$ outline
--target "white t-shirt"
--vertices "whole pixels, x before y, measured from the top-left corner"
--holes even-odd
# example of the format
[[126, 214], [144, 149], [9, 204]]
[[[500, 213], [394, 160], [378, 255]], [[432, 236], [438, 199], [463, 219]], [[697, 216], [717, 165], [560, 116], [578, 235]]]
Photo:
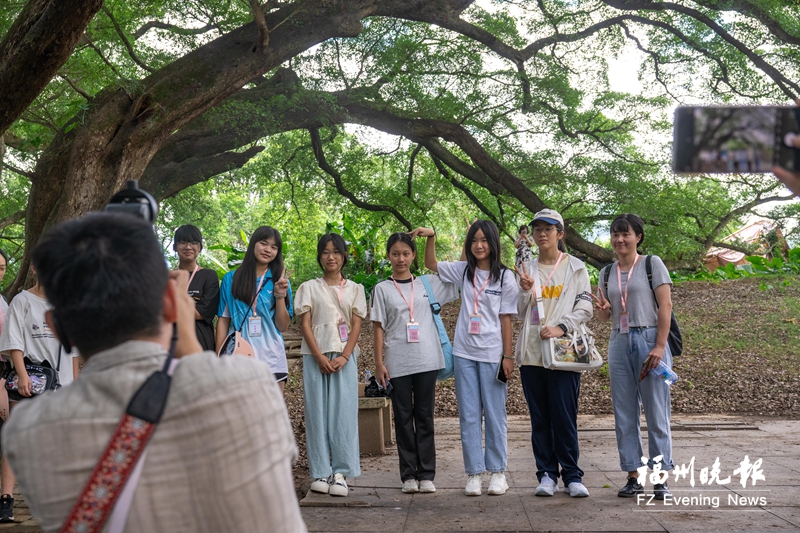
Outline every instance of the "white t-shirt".
[[21, 350], [23, 355], [36, 364], [46, 360], [54, 369], [58, 367], [59, 351], [61, 356], [59, 375], [60, 384], [64, 387], [73, 381], [73, 355], [64, 351], [54, 333], [45, 321], [45, 313], [52, 308], [46, 299], [37, 296], [26, 290], [18, 294], [12, 301], [5, 316], [5, 322], [0, 333], [0, 353], [10, 359], [11, 350]]
[[[569, 264], [569, 256], [565, 256], [565, 260], [560, 263], [556, 272], [552, 274], [554, 265], [537, 264], [538, 274], [538, 283], [541, 288], [545, 316], [540, 318], [543, 325], [557, 326], [552, 319], [553, 314], [560, 297], [566, 281]], [[540, 331], [540, 325], [530, 325], [529, 330], [527, 348], [524, 355], [522, 365], [542, 366], [542, 357]], [[531, 306], [537, 306], [536, 297], [531, 297]], [[546, 287], [542, 284], [553, 274]], [[546, 319], [548, 324], [543, 324]]]
[[[0, 334], [2, 331], [4, 322], [7, 315], [9, 306], [7, 302], [4, 297], [0, 294]], [[0, 360], [6, 360], [6, 357], [0, 354]]]
[[474, 314], [474, 293], [481, 288], [489, 275], [489, 271], [477, 270], [476, 290], [465, 275], [468, 262], [460, 261], [457, 262], [438, 262], [438, 272], [442, 281], [453, 283], [460, 286], [462, 301], [456, 328], [453, 355], [467, 359], [482, 362], [499, 363], [503, 355], [513, 355], [503, 353], [503, 347], [500, 320], [500, 314], [517, 316], [518, 288], [514, 275], [510, 269], [504, 269], [501, 280], [490, 281], [478, 299], [478, 313], [481, 317], [480, 334], [469, 334], [470, 315]]
[[[445, 361], [427, 292], [420, 277], [414, 277], [413, 281], [414, 297], [414, 320], [419, 326], [419, 342], [408, 343], [407, 326], [410, 320], [410, 313], [406, 299], [410, 304], [412, 286], [411, 279], [397, 281], [397, 288], [390, 278], [374, 286], [371, 296], [370, 315], [371, 321], [380, 323], [384, 331], [383, 348], [383, 361], [389, 373], [390, 379], [444, 368]], [[457, 286], [449, 283], [443, 283], [438, 275], [427, 275], [437, 302], [442, 305], [458, 298]]]

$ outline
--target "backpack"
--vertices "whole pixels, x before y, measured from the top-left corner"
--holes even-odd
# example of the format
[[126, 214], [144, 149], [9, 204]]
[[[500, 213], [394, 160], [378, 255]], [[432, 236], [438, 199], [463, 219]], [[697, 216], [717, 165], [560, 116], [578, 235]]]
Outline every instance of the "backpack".
[[[674, 311], [671, 312], [670, 328], [668, 338], [668, 343], [672, 357], [681, 356], [683, 349], [683, 341], [681, 332], [675, 316]], [[645, 265], [647, 278], [655, 299], [652, 276], [652, 255], [647, 255], [645, 259]], [[603, 273], [604, 293], [608, 297], [608, 283], [612, 264], [604, 267]], [[656, 299], [656, 305], [658, 308], [658, 303]]]

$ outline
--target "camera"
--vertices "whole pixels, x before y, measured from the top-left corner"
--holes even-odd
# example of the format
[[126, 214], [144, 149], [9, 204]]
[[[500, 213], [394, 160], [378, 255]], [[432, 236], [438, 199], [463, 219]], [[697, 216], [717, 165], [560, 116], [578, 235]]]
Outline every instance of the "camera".
[[105, 208], [106, 211], [126, 213], [143, 219], [153, 224], [155, 223], [159, 209], [156, 200], [147, 192], [139, 188], [137, 180], [128, 180], [125, 188], [115, 194]]

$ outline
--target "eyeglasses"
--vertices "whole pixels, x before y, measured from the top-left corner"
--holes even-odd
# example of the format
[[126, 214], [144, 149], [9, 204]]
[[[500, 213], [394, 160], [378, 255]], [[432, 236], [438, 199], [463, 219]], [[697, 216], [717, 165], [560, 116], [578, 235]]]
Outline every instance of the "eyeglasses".
[[180, 241], [176, 243], [178, 247], [186, 247], [190, 246], [195, 247], [200, 247], [201, 243], [196, 241]]
[[536, 234], [541, 234], [550, 233], [557, 230], [554, 226], [550, 226], [548, 227], [539, 227], [533, 228], [533, 233]]
[[334, 256], [342, 256], [341, 252], [337, 249], [332, 251], [325, 250], [321, 252], [321, 256], [329, 256], [333, 255]]

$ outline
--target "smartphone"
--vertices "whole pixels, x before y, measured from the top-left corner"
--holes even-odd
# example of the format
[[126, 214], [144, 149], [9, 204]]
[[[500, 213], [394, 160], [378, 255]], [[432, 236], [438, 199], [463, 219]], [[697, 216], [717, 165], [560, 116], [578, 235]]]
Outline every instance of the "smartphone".
[[793, 136], [800, 136], [800, 107], [784, 107], [750, 106], [746, 107], [678, 107], [675, 112], [673, 147], [673, 171], [682, 174], [709, 173], [761, 173], [770, 172], [773, 166], [779, 166], [791, 171], [800, 171], [800, 150], [793, 148], [791, 144]]
[[507, 378], [503, 369], [503, 360], [501, 359], [498, 369], [496, 377], [497, 381], [501, 382], [502, 383], [507, 383]]

